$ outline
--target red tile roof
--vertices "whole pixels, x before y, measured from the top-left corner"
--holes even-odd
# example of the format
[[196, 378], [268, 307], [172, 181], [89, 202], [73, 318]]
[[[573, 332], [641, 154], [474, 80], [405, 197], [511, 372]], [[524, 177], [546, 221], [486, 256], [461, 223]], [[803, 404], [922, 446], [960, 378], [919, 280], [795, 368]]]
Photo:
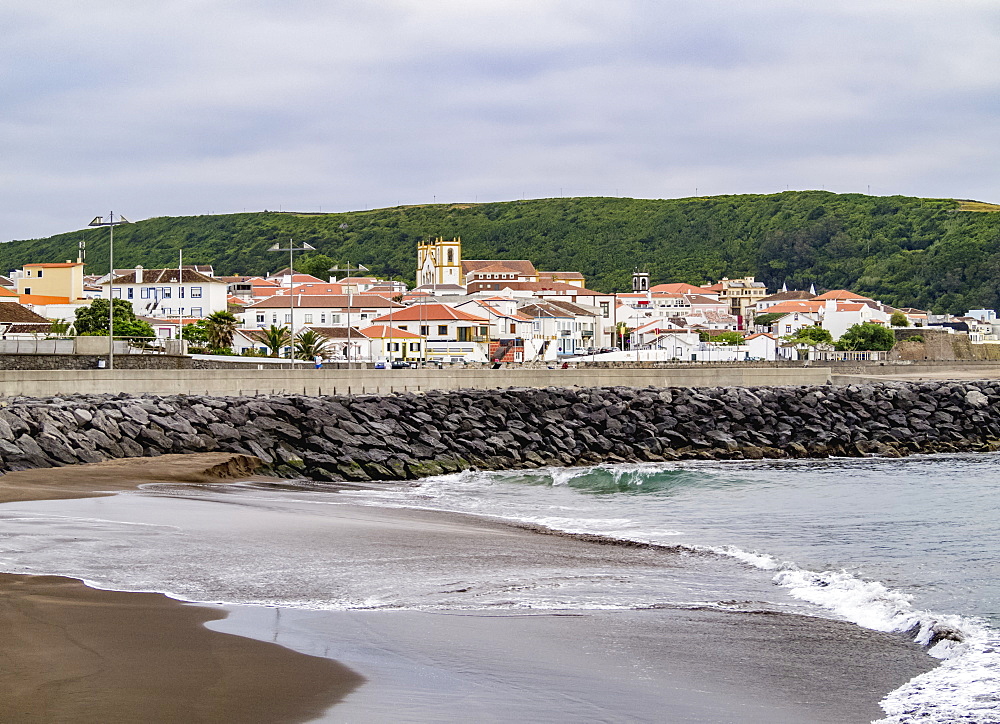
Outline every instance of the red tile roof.
[[417, 304], [403, 309], [397, 310], [371, 321], [376, 322], [425, 321], [432, 322], [448, 320], [483, 322], [489, 322], [486, 318], [476, 316], [450, 306], [442, 304]]

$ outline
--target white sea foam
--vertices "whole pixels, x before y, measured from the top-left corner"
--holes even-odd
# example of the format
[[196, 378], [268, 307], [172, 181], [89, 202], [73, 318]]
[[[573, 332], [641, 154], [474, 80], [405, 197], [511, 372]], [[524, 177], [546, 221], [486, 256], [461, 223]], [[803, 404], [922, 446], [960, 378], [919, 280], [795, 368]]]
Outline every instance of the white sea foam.
[[1000, 634], [979, 620], [953, 615], [943, 615], [912, 608], [912, 596], [892, 589], [877, 581], [865, 581], [846, 571], [809, 571], [767, 555], [728, 547], [692, 547], [731, 557], [763, 570], [775, 571], [774, 581], [794, 597], [821, 607], [862, 627], [882, 632], [911, 633], [917, 643], [928, 647], [928, 653], [944, 661], [939, 667], [915, 678], [886, 696], [880, 703], [888, 717], [878, 720], [878, 724], [948, 724], [956, 722], [1000, 723]]

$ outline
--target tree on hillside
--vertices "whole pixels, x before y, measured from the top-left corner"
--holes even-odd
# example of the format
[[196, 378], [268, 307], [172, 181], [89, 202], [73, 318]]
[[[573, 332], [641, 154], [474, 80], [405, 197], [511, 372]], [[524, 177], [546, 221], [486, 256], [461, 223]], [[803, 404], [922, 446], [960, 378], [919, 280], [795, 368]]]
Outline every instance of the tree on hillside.
[[287, 327], [271, 326], [261, 331], [261, 342], [267, 349], [270, 357], [280, 357], [283, 348], [289, 344], [290, 338], [290, 332]]
[[890, 318], [890, 325], [894, 327], [909, 327], [909, 321], [905, 314], [898, 310], [893, 312]]
[[869, 322], [852, 325], [836, 342], [836, 349], [842, 351], [889, 351], [895, 344], [895, 336], [891, 330], [881, 325]]
[[239, 324], [239, 320], [234, 315], [227, 311], [217, 311], [205, 318], [204, 326], [209, 346], [214, 350], [229, 349], [232, 345], [236, 330]]
[[320, 253], [304, 257], [297, 261], [295, 265], [296, 271], [305, 274], [309, 274], [325, 281], [330, 277], [329, 269], [334, 266], [335, 261], [328, 256]]
[[[132, 304], [126, 300], [113, 299], [114, 327], [113, 331], [115, 338], [128, 338], [132, 339], [147, 338], [153, 338], [155, 334], [150, 324], [137, 318], [134, 312]], [[94, 299], [89, 306], [78, 308], [75, 313], [75, 327], [79, 336], [107, 336], [109, 332], [109, 307], [107, 299]]]

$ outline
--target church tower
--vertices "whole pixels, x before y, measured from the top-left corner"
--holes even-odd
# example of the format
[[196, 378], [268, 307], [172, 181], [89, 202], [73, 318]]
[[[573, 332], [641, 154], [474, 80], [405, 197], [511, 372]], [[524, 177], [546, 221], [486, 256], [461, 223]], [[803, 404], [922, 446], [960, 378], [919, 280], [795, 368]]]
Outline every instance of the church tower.
[[457, 237], [447, 242], [442, 236], [433, 239], [418, 241], [417, 250], [418, 255], [416, 280], [418, 286], [445, 285], [460, 285], [462, 280], [461, 267], [461, 238]]
[[637, 267], [632, 276], [632, 283], [633, 293], [644, 293], [649, 291], [649, 273], [645, 272], [640, 272]]

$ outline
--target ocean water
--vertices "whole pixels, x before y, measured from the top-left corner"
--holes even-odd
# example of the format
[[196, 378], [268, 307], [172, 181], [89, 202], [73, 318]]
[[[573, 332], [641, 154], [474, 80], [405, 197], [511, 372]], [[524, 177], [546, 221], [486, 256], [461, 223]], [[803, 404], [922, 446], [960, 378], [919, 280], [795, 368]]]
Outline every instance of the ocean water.
[[[1000, 722], [1000, 539], [997, 535], [1000, 456], [983, 454], [881, 459], [696, 462], [489, 473], [473, 472], [357, 490], [306, 483], [276, 486], [247, 483], [200, 487], [160, 485], [109, 498], [0, 505], [0, 570], [71, 575], [108, 589], [162, 591], [186, 600], [315, 609], [516, 609], [629, 608], [670, 604], [781, 610], [846, 620], [877, 631], [912, 633], [943, 664], [886, 696], [884, 722]], [[580, 567], [573, 575], [542, 565], [509, 566], [498, 560], [437, 560], [431, 565], [387, 547], [368, 562], [347, 555], [329, 540], [345, 505], [457, 512], [673, 547], [692, 562], [682, 569], [652, 566], [623, 570], [597, 563]]]

